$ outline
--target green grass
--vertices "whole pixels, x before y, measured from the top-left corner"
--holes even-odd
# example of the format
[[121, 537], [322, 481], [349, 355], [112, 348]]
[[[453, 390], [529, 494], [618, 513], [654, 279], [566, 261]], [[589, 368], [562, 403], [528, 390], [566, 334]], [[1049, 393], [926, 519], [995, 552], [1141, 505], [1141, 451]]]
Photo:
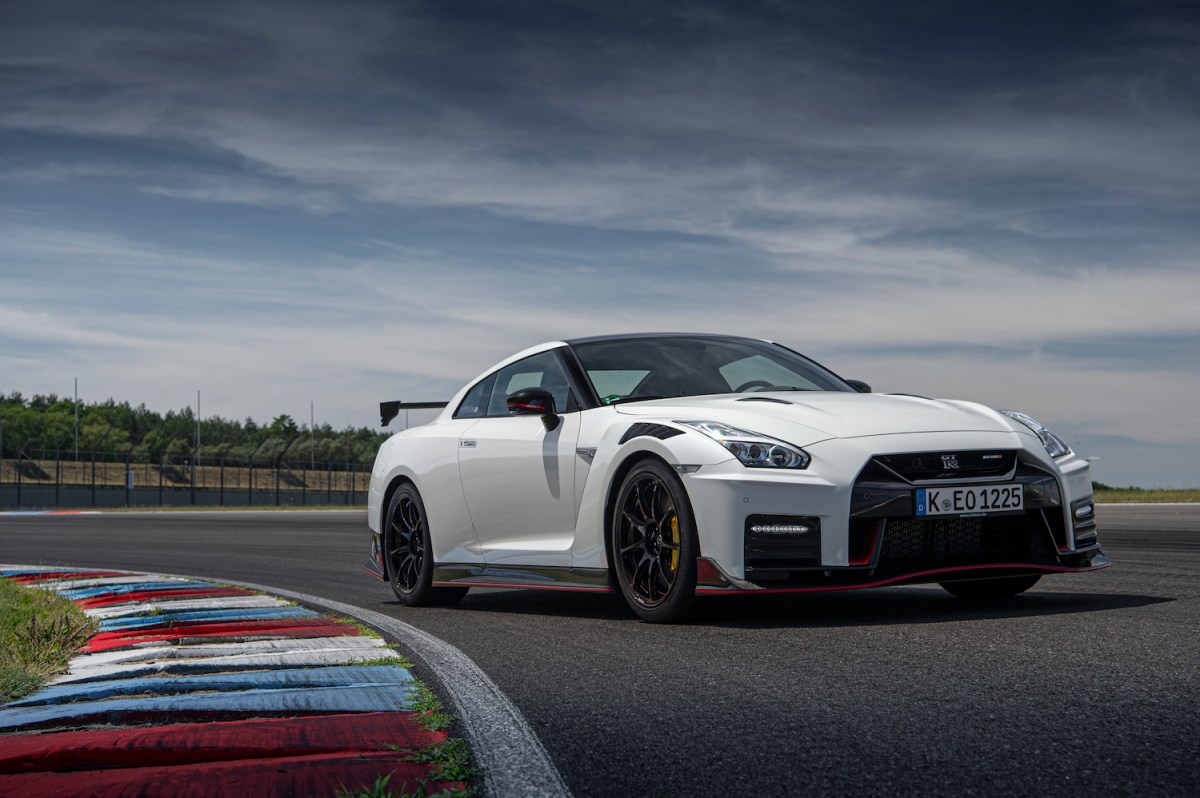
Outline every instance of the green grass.
[[1115, 487], [1093, 481], [1094, 498], [1097, 503], [1189, 503], [1200, 502], [1200, 489], [1144, 489], [1137, 487]]
[[355, 659], [345, 664], [351, 666], [395, 666], [406, 669], [411, 670], [413, 666], [411, 662], [401, 654], [399, 658], [393, 657], [382, 657]]
[[431, 772], [433, 778], [440, 781], [467, 781], [480, 776], [481, 772], [470, 764], [470, 759], [466, 743], [460, 738], [448, 738], [443, 741], [410, 753], [409, 761], [420, 763], [432, 763], [434, 766]]
[[23, 586], [0, 577], [0, 703], [6, 703], [35, 692], [52, 675], [64, 671], [68, 662], [93, 632], [93, 624], [75, 604], [55, 594]]
[[420, 723], [426, 728], [432, 731], [445, 731], [451, 726], [454, 720], [454, 716], [446, 713], [440, 701], [430, 688], [424, 683], [416, 682], [416, 697], [411, 707], [419, 714]]

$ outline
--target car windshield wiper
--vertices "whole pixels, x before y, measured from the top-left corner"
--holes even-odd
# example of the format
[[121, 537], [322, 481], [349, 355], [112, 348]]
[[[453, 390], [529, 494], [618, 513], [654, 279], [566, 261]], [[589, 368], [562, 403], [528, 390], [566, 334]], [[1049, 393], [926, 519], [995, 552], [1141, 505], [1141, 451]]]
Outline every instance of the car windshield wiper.
[[639, 396], [627, 396], [612, 400], [606, 403], [609, 406], [622, 403], [637, 402], [661, 399], [669, 397], [655, 395], [643, 395]]

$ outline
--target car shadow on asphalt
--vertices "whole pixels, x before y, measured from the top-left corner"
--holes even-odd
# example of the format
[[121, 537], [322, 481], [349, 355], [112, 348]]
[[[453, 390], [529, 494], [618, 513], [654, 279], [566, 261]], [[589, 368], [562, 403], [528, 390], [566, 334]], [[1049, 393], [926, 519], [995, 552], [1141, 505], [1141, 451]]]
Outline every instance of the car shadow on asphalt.
[[852, 594], [797, 595], [728, 597], [724, 606], [713, 600], [698, 607], [690, 622], [703, 625], [750, 628], [818, 628], [949, 623], [969, 620], [1004, 619], [1101, 612], [1133, 608], [1174, 601], [1168, 597], [1103, 593], [1037, 591], [1010, 598], [990, 600], [966, 600], [953, 597], [939, 588], [909, 587], [871, 590]]
[[[960, 622], [966, 620], [999, 619], [1089, 613], [1128, 609], [1175, 601], [1172, 597], [1111, 593], [1067, 592], [1036, 590], [1011, 598], [992, 600], [967, 600], [956, 598], [937, 587], [901, 587], [819, 594], [771, 595], [767, 596], [735, 595], [700, 599], [682, 625], [751, 628], [817, 628]], [[522, 590], [474, 591], [451, 611], [456, 611], [639, 622], [619, 597]]]

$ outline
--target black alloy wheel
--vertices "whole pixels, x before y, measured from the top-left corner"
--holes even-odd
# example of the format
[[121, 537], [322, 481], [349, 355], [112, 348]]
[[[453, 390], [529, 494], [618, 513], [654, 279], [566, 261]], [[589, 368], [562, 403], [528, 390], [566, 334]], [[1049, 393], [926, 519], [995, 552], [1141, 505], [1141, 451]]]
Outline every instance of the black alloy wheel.
[[940, 586], [958, 598], [969, 599], [997, 599], [1015, 596], [1032, 588], [1040, 579], [1041, 575], [1002, 577], [996, 578], [940, 582]]
[[654, 622], [667, 622], [680, 619], [694, 601], [697, 576], [696, 559], [699, 547], [692, 512], [683, 485], [673, 470], [659, 460], [648, 459], [634, 466], [622, 483], [614, 506], [610, 539], [613, 565], [619, 587], [628, 604], [642, 619]]
[[432, 546], [424, 506], [416, 489], [410, 484], [404, 484], [396, 490], [389, 505], [384, 532], [384, 559], [388, 579], [395, 594], [402, 604], [412, 606], [453, 603], [461, 599], [469, 590], [464, 587], [433, 587], [431, 583], [434, 566]]

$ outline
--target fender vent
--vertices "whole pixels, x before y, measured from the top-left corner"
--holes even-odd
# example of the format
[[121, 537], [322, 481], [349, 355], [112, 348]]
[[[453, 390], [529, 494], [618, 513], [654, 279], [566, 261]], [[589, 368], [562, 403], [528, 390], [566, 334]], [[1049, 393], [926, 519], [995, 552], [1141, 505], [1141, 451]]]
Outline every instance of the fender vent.
[[664, 425], [644, 422], [640, 422], [632, 425], [620, 438], [619, 444], [623, 444], [636, 437], [652, 437], [663, 440], [682, 434], [682, 430]]

